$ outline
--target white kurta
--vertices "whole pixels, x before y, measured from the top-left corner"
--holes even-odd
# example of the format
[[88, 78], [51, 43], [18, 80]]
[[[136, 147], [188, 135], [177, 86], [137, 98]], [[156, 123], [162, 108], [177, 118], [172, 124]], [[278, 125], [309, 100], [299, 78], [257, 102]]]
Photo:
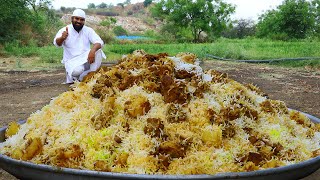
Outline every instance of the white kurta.
[[[73, 28], [72, 24], [68, 24], [68, 35], [67, 39], [63, 42], [62, 46], [64, 50], [63, 51], [63, 58], [61, 62], [65, 64], [66, 72], [66, 83], [70, 83], [73, 82], [71, 75], [74, 68], [87, 62], [87, 60], [88, 54], [91, 48], [90, 46], [91, 44], [100, 43], [103, 48], [104, 44], [102, 40], [91, 27], [83, 26], [83, 27], [79, 33]], [[66, 30], [66, 26], [65, 28], [60, 29], [56, 35], [53, 41], [53, 44], [58, 47], [62, 47], [57, 45], [56, 40], [58, 38], [62, 36], [62, 33]], [[98, 57], [106, 58], [104, 53], [102, 52], [104, 51], [97, 51], [96, 56], [96, 61], [99, 61]], [[100, 65], [99, 62], [92, 64], [92, 66], [100, 66], [101, 64], [101, 60], [103, 59], [100, 59]], [[94, 68], [90, 66], [90, 70], [96, 68]]]

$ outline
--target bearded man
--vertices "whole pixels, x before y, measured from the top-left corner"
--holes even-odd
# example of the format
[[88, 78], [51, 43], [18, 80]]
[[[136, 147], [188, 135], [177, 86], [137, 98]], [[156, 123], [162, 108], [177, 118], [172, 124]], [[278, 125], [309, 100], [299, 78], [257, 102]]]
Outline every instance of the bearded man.
[[89, 27], [84, 25], [85, 23], [86, 16], [84, 11], [80, 9], [76, 9], [73, 13], [71, 19], [71, 23], [65, 27], [59, 30], [54, 39], [53, 44], [58, 47], [63, 47], [63, 58], [61, 62], [65, 65], [66, 73], [66, 83], [70, 84], [76, 81], [82, 81], [83, 77], [90, 72], [95, 71], [101, 66], [102, 59], [107, 58], [101, 49], [104, 44], [102, 40], [99, 36], [93, 29]]

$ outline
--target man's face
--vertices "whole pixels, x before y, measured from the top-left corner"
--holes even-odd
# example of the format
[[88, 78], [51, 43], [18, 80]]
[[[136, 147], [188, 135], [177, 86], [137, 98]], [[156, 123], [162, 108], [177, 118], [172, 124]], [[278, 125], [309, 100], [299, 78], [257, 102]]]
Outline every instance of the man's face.
[[85, 22], [85, 19], [81, 17], [75, 16], [73, 16], [72, 19], [72, 24], [75, 30], [79, 32], [83, 27]]

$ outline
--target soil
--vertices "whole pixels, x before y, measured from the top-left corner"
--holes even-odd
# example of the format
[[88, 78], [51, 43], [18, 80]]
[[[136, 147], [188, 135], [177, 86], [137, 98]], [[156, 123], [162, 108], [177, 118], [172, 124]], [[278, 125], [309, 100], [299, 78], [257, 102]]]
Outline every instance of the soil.
[[[232, 78], [242, 83], [251, 83], [259, 87], [268, 95], [270, 99], [276, 99], [284, 101], [288, 107], [308, 113], [320, 118], [320, 71], [306, 68], [296, 69], [278, 67], [262, 64], [235, 63], [219, 61], [205, 61], [203, 64], [204, 69], [214, 69], [228, 74]], [[55, 97], [69, 89], [69, 85], [62, 84], [65, 78], [64, 68], [52, 71], [25, 72], [17, 71], [10, 71], [0, 70], [0, 126], [6, 125], [11, 121], [16, 121], [28, 118], [30, 114], [40, 109], [50, 102], [51, 98]], [[0, 173], [0, 179], [15, 180], [16, 178], [2, 170]], [[315, 180], [320, 177], [320, 169], [304, 179], [305, 180]]]

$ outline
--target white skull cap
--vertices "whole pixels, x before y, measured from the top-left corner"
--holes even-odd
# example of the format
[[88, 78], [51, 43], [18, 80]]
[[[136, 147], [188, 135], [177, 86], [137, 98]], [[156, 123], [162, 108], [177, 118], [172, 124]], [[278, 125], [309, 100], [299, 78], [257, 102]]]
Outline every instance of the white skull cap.
[[81, 9], [76, 9], [76, 11], [75, 9], [72, 15], [72, 16], [76, 16], [80, 17], [85, 18], [85, 12]]

